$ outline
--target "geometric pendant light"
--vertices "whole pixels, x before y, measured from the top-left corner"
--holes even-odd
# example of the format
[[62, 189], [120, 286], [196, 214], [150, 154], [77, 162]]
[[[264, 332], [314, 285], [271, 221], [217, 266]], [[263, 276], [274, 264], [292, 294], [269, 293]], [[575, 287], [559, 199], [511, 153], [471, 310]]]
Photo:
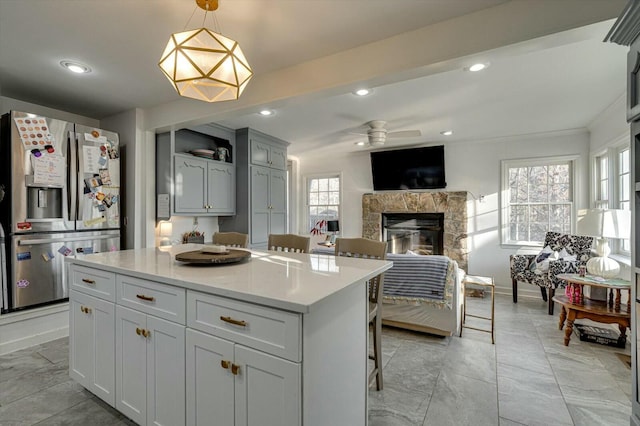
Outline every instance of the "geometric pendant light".
[[[232, 100], [238, 99], [251, 78], [253, 73], [238, 43], [231, 39], [206, 28], [202, 28], [172, 34], [158, 64], [178, 93], [182, 96], [209, 102]], [[206, 11], [217, 9], [217, 0], [196, 0], [197, 5]]]

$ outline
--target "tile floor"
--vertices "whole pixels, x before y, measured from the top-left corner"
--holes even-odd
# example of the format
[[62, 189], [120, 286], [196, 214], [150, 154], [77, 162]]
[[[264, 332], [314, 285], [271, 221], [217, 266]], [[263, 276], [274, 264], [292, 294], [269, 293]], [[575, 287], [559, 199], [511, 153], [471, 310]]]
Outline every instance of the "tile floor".
[[[496, 344], [492, 345], [488, 334], [465, 329], [463, 337], [441, 338], [389, 328], [383, 330], [384, 391], [369, 391], [369, 426], [426, 425], [430, 426], [461, 425], [505, 425], [629, 425], [631, 388], [631, 372], [615, 353], [630, 354], [630, 346], [620, 349], [580, 341], [573, 336], [569, 347], [563, 346], [563, 333], [557, 329], [557, 313], [553, 317], [546, 315], [546, 304], [541, 300], [521, 300], [515, 306], [508, 296], [496, 296]], [[55, 425], [134, 425], [125, 418], [68, 378], [68, 352], [67, 339], [62, 339], [0, 357], [0, 426]], [[470, 312], [483, 314], [489, 310], [489, 298], [468, 298]]]

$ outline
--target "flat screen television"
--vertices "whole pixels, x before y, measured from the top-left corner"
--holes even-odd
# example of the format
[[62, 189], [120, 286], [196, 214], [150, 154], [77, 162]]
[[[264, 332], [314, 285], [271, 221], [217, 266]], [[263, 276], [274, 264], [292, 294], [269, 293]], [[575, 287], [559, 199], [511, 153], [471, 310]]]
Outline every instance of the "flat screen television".
[[446, 187], [444, 155], [444, 146], [435, 146], [375, 152], [370, 153], [371, 159], [373, 182], [373, 189], [378, 191], [391, 190], [433, 189]]

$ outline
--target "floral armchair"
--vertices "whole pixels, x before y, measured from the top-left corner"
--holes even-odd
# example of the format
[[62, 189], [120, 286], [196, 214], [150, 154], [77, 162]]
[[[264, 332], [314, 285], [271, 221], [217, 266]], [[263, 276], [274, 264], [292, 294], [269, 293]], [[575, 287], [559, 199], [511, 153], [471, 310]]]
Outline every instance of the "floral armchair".
[[[565, 284], [559, 279], [555, 277], [559, 274], [566, 273], [577, 273], [580, 266], [584, 266], [591, 255], [591, 249], [593, 242], [593, 237], [570, 235], [547, 231], [543, 247], [549, 246], [554, 252], [560, 252], [563, 248], [571, 255], [575, 255], [576, 261], [560, 259], [549, 261], [549, 270], [543, 273], [531, 269], [538, 255], [510, 255], [510, 271], [512, 282], [513, 302], [517, 304], [517, 283], [520, 281], [539, 286], [543, 300], [549, 303], [548, 311], [549, 315], [553, 315], [554, 303], [552, 299], [555, 294], [555, 289]], [[547, 298], [547, 288], [550, 290]]]

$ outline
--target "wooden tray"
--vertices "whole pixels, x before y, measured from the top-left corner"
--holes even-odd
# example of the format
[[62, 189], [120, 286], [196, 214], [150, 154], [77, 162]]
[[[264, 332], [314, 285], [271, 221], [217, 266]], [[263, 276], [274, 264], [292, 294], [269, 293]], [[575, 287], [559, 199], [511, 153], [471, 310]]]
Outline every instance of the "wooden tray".
[[175, 256], [176, 261], [195, 264], [210, 265], [224, 264], [238, 262], [251, 257], [251, 252], [240, 250], [229, 249], [226, 253], [204, 253], [199, 250], [180, 253]]

